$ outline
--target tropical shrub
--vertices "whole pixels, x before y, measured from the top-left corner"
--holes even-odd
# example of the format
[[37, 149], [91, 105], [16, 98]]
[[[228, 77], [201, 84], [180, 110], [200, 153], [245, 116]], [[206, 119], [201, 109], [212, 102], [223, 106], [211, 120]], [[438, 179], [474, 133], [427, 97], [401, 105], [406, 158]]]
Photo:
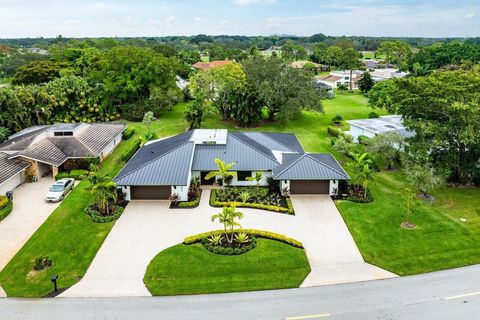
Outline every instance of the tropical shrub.
[[333, 125], [338, 126], [342, 124], [343, 120], [344, 120], [342, 116], [337, 114], [337, 115], [333, 117], [331, 122], [332, 124]]
[[120, 206], [116, 205], [111, 206], [109, 215], [101, 215], [98, 210], [94, 204], [90, 205], [85, 208], [85, 213], [89, 216], [90, 216], [93, 222], [100, 223], [107, 223], [116, 220], [120, 217], [124, 210], [124, 208]]
[[43, 256], [41, 257], [37, 257], [34, 262], [33, 268], [35, 271], [39, 271], [50, 267], [53, 265], [53, 261], [47, 256]]

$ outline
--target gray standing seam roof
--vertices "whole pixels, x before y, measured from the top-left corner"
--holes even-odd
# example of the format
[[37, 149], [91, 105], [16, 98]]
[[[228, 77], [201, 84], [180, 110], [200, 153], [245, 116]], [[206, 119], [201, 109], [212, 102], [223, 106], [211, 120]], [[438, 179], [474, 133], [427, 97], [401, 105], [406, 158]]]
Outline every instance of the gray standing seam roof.
[[[278, 140], [267, 135], [267, 133], [261, 132], [243, 132], [243, 134], [271, 150], [275, 150], [285, 152], [299, 152], [296, 148], [296, 146], [292, 146], [283, 142], [278, 141]], [[295, 140], [297, 140], [296, 137]]]
[[232, 170], [239, 171], [251, 171], [258, 170], [269, 171], [279, 165], [279, 164], [271, 151], [267, 153], [265, 147], [261, 146], [252, 147], [249, 143], [252, 140], [247, 137], [239, 138], [244, 135], [228, 133], [226, 145], [196, 145], [195, 152], [192, 168], [193, 171], [212, 171], [217, 169], [214, 159], [218, 158], [227, 163], [236, 163], [236, 165], [232, 167]]
[[118, 185], [141, 186], [154, 186], [159, 185], [172, 186], [170, 185], [179, 186], [188, 185], [192, 155], [195, 146], [193, 142], [187, 142], [163, 154], [157, 158], [149, 162], [138, 168], [127, 173], [119, 174], [114, 180]]
[[275, 140], [280, 143], [290, 148], [299, 153], [305, 153], [304, 149], [303, 148], [295, 134], [285, 133], [263, 132], [263, 134], [270, 138]]
[[273, 175], [275, 180], [345, 180], [350, 179], [348, 175], [333, 157], [331, 154], [310, 154], [306, 153], [301, 155], [291, 154], [285, 154], [282, 164], [273, 170]]
[[31, 165], [27, 162], [15, 159], [9, 159], [9, 155], [2, 152], [0, 152], [0, 184], [4, 183], [6, 181], [11, 178], [19, 172], [20, 172], [30, 166]]

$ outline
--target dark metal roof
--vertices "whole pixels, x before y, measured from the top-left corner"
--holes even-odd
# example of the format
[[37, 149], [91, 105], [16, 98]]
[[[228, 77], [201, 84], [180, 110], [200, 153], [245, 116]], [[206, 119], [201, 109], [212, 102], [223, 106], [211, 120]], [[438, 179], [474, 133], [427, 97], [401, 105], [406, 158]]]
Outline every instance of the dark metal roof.
[[345, 180], [350, 179], [348, 175], [333, 157], [331, 154], [312, 154], [306, 153], [301, 155], [295, 154], [284, 154], [282, 164], [273, 170], [274, 179], [279, 180]]
[[197, 145], [195, 149], [195, 153], [192, 166], [192, 171], [212, 171], [217, 169], [214, 159], [218, 158], [227, 163], [237, 163], [231, 170], [244, 171], [253, 171], [257, 170], [268, 171], [273, 169], [279, 164], [271, 151], [255, 142], [254, 141], [255, 148], [250, 144], [253, 140], [239, 133], [233, 134], [229, 132], [227, 138], [227, 145]]
[[186, 142], [176, 148], [172, 149], [165, 153], [163, 153], [153, 160], [148, 162], [135, 170], [123, 171], [113, 180], [119, 185], [138, 186], [156, 186], [160, 185], [171, 186], [181, 186], [188, 185], [189, 181], [190, 171], [194, 147], [194, 142]]
[[244, 143], [247, 147], [252, 148], [275, 161], [277, 161], [271, 149], [268, 148], [254, 140], [250, 138], [243, 133], [239, 132], [229, 132], [228, 135], [233, 137]]
[[[261, 144], [270, 150], [273, 150], [285, 152], [298, 152], [295, 148], [295, 146], [290, 146], [284, 141], [281, 142], [274, 138], [268, 136], [266, 133], [262, 132], [244, 132], [243, 134]], [[295, 139], [296, 141], [296, 136]]]
[[286, 146], [291, 149], [292, 149], [299, 153], [303, 153], [305, 152], [300, 142], [295, 134], [287, 133], [286, 133], [285, 133], [263, 132], [263, 134], [272, 139]]
[[15, 159], [9, 159], [9, 155], [2, 152], [0, 152], [0, 184], [4, 183], [6, 181], [11, 178], [18, 173], [25, 169], [30, 165], [28, 162]]

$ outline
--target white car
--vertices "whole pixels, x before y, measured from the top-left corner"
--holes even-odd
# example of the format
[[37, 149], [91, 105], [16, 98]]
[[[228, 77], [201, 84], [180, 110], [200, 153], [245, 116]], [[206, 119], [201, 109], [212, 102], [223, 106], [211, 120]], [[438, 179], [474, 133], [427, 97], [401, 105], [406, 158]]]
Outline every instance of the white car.
[[75, 181], [74, 179], [70, 178], [67, 178], [59, 180], [52, 185], [46, 195], [45, 200], [48, 202], [57, 202], [62, 201], [65, 197], [73, 188]]

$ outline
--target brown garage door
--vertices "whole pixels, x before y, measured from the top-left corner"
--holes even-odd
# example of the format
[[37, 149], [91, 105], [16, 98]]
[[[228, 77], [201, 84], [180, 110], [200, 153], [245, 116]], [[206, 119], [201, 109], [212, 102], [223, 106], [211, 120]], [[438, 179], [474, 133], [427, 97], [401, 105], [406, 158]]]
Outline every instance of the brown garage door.
[[168, 200], [171, 193], [171, 186], [132, 186], [130, 190], [131, 190], [131, 200]]
[[291, 194], [329, 194], [329, 180], [298, 180], [294, 181], [290, 181], [290, 190]]

